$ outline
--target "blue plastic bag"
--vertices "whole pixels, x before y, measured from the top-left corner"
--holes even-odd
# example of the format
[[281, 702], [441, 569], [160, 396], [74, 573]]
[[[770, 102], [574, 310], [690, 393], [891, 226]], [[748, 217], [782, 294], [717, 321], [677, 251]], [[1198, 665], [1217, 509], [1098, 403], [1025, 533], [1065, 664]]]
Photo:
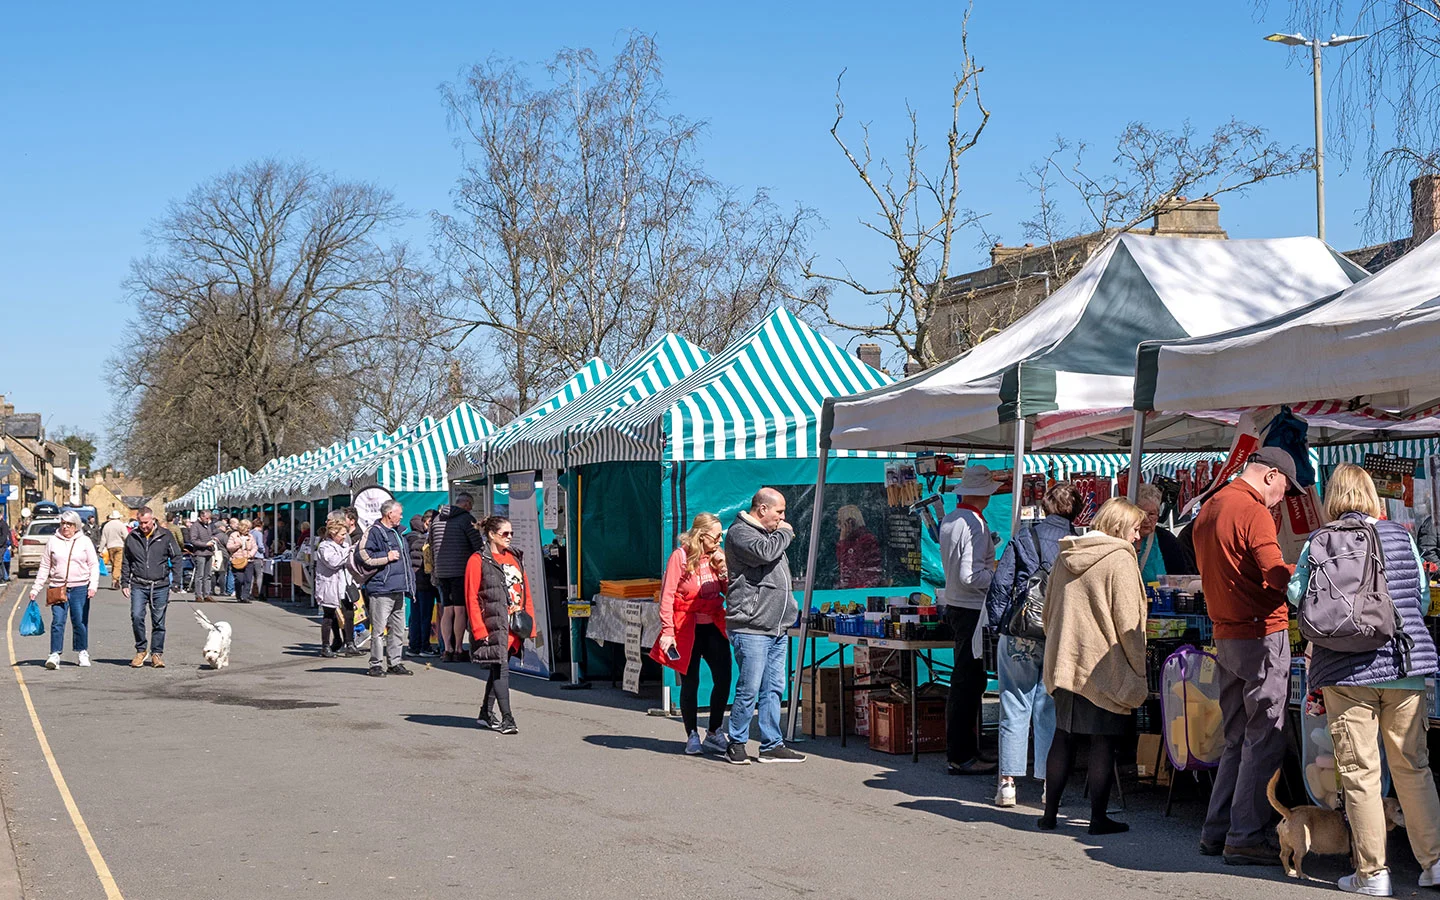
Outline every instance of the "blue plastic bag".
[[22, 636], [32, 636], [44, 634], [44, 623], [36, 601], [33, 597], [28, 604], [19, 627], [19, 631]]
[[99, 575], [102, 577], [108, 577], [110, 573], [106, 565], [103, 557], [99, 557], [98, 564], [99, 562]]

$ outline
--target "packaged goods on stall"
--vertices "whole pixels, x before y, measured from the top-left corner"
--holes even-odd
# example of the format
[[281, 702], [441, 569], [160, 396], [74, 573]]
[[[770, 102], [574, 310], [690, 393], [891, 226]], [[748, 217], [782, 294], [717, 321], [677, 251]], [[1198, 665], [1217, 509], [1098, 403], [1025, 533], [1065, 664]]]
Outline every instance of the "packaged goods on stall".
[[853, 715], [853, 732], [860, 736], [868, 736], [870, 732], [870, 707], [871, 691], [867, 690], [854, 692], [851, 707], [851, 711]]

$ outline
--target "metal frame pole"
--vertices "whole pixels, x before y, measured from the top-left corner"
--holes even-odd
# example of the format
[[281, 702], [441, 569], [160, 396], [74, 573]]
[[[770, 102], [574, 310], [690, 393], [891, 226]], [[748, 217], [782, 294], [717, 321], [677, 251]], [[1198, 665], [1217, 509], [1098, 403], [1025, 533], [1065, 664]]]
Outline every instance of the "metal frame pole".
[[1315, 134], [1315, 156], [1317, 236], [1323, 242], [1326, 236], [1324, 170], [1324, 147], [1323, 122], [1321, 40], [1317, 35], [1310, 43], [1313, 63], [1314, 116]]
[[[809, 629], [809, 610], [813, 596], [819, 545], [819, 541], [830, 446], [829, 429], [824, 427], [820, 435], [817, 479], [811, 525], [810, 541], [807, 552], [806, 578], [800, 606], [800, 630], [797, 646], [799, 659], [795, 662], [791, 680], [790, 701], [787, 713], [785, 735], [786, 741], [794, 741], [803, 681], [805, 650]], [[830, 402], [826, 401], [826, 413], [830, 411]], [[843, 722], [844, 712], [842, 708], [840, 715]]]
[[1127, 499], [1133, 503], [1138, 502], [1138, 493], [1141, 481], [1141, 462], [1144, 446], [1144, 435], [1145, 413], [1141, 410], [1135, 410], [1132, 427], [1131, 454], [1127, 492]]
[[1021, 504], [1024, 479], [1024, 461], [1026, 453], [1026, 420], [1018, 417], [1015, 421], [1014, 448], [1014, 475], [1012, 489], [1011, 537], [1013, 540], [1020, 530], [1022, 509]]

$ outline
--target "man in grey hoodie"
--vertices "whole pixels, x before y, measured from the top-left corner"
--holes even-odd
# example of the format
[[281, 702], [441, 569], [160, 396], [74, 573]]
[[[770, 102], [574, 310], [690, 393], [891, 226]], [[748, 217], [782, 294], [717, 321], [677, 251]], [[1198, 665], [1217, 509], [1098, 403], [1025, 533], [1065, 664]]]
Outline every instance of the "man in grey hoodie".
[[795, 537], [793, 527], [785, 520], [786, 498], [768, 486], [755, 494], [749, 512], [741, 512], [726, 534], [725, 547], [729, 583], [726, 600], [728, 632], [739, 671], [730, 716], [727, 762], [738, 765], [750, 764], [745, 748], [757, 709], [761, 738], [759, 762], [804, 762], [805, 756], [785, 747], [780, 727], [780, 705], [786, 678], [787, 630], [799, 616], [786, 552]]

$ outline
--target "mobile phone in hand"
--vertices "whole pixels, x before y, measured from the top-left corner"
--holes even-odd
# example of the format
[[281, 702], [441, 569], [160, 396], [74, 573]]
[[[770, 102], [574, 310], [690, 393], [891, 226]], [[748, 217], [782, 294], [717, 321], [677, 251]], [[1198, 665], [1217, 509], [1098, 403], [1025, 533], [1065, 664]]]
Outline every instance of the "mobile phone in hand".
[[680, 659], [680, 654], [677, 647], [672, 645], [666, 649], [665, 654], [670, 661], [678, 662]]

